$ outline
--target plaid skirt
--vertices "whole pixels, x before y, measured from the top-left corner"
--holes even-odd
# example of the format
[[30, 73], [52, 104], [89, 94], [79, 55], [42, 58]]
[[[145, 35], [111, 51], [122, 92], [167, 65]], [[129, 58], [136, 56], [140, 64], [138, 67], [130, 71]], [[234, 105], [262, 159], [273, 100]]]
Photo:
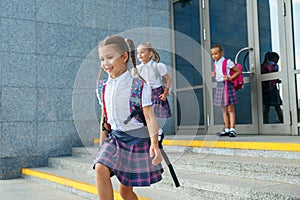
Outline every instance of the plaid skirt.
[[237, 104], [238, 102], [236, 92], [235, 90], [232, 82], [228, 82], [228, 101], [227, 105], [225, 105], [224, 98], [224, 90], [225, 82], [218, 82], [217, 85], [217, 89], [216, 87], [215, 94], [213, 104], [216, 106], [226, 106], [232, 104]]
[[159, 182], [162, 178], [163, 169], [161, 164], [154, 166], [152, 163], [152, 159], [149, 152], [150, 144], [150, 138], [142, 140], [139, 144], [128, 145], [120, 141], [112, 135], [104, 141], [102, 145], [100, 145], [97, 153], [93, 162], [93, 167], [95, 170], [95, 166], [98, 162], [108, 167], [111, 171], [111, 176], [115, 175], [122, 184], [128, 186], [149, 186], [154, 183]]
[[166, 101], [162, 101], [159, 97], [164, 91], [163, 87], [162, 86], [154, 89], [152, 89], [152, 100], [154, 113], [156, 117], [161, 118], [167, 118], [171, 117], [171, 112], [168, 100], [166, 98]]

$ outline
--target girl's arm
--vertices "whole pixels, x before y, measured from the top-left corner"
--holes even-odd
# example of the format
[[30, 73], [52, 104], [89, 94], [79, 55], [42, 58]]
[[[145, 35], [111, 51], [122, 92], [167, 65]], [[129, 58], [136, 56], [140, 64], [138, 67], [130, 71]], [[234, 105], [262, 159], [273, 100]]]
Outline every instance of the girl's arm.
[[169, 94], [170, 89], [172, 81], [171, 77], [167, 74], [169, 73], [166, 73], [163, 77], [164, 81], [165, 79], [166, 85], [165, 83], [164, 93], [160, 95], [160, 99], [163, 101], [166, 101], [167, 97]]
[[99, 144], [100, 146], [107, 137], [107, 132], [106, 131], [102, 129], [102, 126], [104, 118], [104, 110], [102, 109], [101, 119], [100, 126], [100, 140]]
[[148, 130], [151, 142], [150, 149], [150, 156], [153, 157], [152, 164], [155, 165], [159, 164], [162, 160], [162, 156], [159, 148], [158, 141], [158, 125], [153, 111], [152, 106], [145, 106], [144, 108], [143, 106], [143, 111], [147, 125]]
[[232, 68], [231, 69], [235, 71], [235, 75], [234, 73], [231, 77], [224, 76], [225, 80], [231, 81], [232, 80], [236, 78], [240, 75], [241, 72], [240, 69], [235, 66]]

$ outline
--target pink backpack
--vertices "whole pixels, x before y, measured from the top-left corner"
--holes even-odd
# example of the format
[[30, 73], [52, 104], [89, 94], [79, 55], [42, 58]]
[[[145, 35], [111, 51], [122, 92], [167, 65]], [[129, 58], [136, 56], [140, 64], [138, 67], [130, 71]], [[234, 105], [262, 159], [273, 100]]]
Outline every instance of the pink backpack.
[[[242, 70], [243, 69], [242, 65], [238, 63], [234, 63], [236, 67], [240, 69], [241, 72], [239, 76], [231, 81], [233, 83], [235, 90], [239, 90], [243, 88], [244, 87], [244, 83], [243, 79]], [[225, 59], [222, 64], [222, 70], [224, 75], [228, 74], [226, 73], [227, 59]], [[235, 73], [235, 71], [231, 69], [230, 72], [230, 76], [233, 76]]]

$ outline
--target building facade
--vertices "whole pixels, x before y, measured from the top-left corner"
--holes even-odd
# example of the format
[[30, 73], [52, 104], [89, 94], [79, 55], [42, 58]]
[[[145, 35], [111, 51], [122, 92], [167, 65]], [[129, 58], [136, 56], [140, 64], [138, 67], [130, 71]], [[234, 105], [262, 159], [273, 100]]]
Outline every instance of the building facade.
[[[93, 139], [99, 136], [99, 114], [100, 108], [95, 97], [95, 84], [99, 67], [99, 60], [97, 54], [97, 45], [106, 36], [116, 34], [133, 39], [137, 43], [151, 41], [160, 53], [163, 62], [169, 66], [169, 71], [173, 79], [173, 85], [169, 99], [172, 106], [173, 117], [163, 122], [165, 133], [178, 135], [213, 134], [222, 128], [222, 119], [220, 110], [211, 104], [216, 84], [211, 77], [213, 65], [210, 56], [210, 48], [212, 44], [221, 43], [224, 47], [226, 57], [243, 64], [245, 87], [238, 93], [239, 103], [236, 107], [237, 125], [238, 134], [273, 134], [298, 135], [299, 123], [300, 74], [299, 27], [295, 21], [300, 17], [300, 2], [296, 0], [158, 0], [138, 0], [133, 2], [128, 0], [113, 0], [109, 1], [99, 0], [0, 0], [0, 157], [0, 179], [20, 177], [22, 167], [34, 167], [47, 165], [47, 157], [71, 155], [71, 146], [93, 146]], [[278, 120], [274, 108], [270, 108], [268, 124], [263, 120], [262, 81], [277, 80], [282, 100], [283, 121]], [[260, 74], [260, 65], [266, 51], [276, 51], [280, 56], [278, 73]]]

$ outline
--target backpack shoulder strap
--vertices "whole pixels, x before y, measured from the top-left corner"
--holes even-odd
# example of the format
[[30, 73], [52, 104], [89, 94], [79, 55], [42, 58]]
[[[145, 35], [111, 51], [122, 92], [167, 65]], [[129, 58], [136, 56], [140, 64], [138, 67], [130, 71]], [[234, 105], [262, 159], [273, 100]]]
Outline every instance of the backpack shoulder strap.
[[98, 98], [102, 103], [103, 108], [104, 112], [104, 115], [107, 117], [105, 102], [104, 97], [105, 93], [106, 83], [107, 80], [99, 80], [97, 86], [97, 94]]
[[133, 78], [133, 80], [131, 88], [130, 105], [130, 110], [131, 114], [130, 115], [124, 122], [126, 124], [134, 117], [140, 122], [144, 124], [146, 127], [146, 122], [145, 118], [143, 114], [142, 101], [142, 93], [144, 85], [145, 82], [142, 79], [138, 78]]
[[104, 92], [106, 85], [106, 81], [108, 80], [99, 80], [97, 84], [97, 96], [99, 100], [103, 103]]
[[227, 68], [226, 70], [227, 66], [227, 63], [228, 59], [225, 59], [222, 63], [222, 71], [224, 75], [227, 75]]

